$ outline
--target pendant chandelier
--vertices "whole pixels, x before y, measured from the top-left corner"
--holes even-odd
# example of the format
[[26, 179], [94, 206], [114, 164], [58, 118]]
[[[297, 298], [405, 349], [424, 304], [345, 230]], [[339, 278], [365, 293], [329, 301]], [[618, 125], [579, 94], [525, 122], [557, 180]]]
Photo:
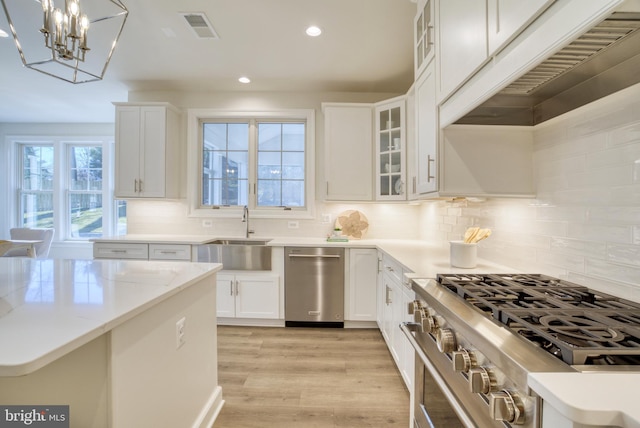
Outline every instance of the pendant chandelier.
[[81, 83], [102, 80], [114, 51], [128, 15], [128, 9], [118, 0], [0, 0], [23, 65], [28, 68], [71, 83]]

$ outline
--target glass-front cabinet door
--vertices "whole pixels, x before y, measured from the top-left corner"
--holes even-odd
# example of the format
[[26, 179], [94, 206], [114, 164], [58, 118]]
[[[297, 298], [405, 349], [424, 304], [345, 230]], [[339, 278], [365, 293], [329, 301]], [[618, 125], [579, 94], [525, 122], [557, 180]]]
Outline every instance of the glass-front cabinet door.
[[415, 78], [417, 78], [434, 56], [434, 37], [435, 33], [434, 24], [434, 0], [421, 0], [417, 2], [418, 4], [418, 11], [414, 21], [414, 56]]
[[406, 143], [405, 130], [405, 97], [398, 97], [380, 104], [376, 106], [376, 200], [406, 200], [406, 187], [405, 178], [406, 174], [405, 157], [405, 147]]

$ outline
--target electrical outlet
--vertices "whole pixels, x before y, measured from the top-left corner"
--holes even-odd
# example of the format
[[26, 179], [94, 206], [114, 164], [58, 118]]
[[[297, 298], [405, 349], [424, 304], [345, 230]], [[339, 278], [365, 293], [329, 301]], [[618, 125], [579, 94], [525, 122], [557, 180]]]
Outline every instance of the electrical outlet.
[[202, 220], [202, 226], [206, 228], [209, 228], [213, 226], [213, 221], [211, 220]]
[[288, 221], [288, 228], [291, 229], [298, 229], [299, 227], [299, 222], [297, 221]]
[[322, 223], [326, 224], [331, 223], [331, 214], [322, 214]]
[[176, 349], [178, 349], [185, 344], [186, 340], [185, 331], [186, 318], [184, 317], [182, 318], [176, 322]]

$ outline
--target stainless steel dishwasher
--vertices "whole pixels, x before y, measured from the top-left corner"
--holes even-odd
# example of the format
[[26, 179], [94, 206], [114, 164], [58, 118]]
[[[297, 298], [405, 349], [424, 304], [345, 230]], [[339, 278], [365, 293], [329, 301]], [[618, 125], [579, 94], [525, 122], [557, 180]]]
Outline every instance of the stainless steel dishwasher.
[[345, 273], [344, 248], [285, 247], [285, 277], [284, 281], [285, 293], [285, 326], [290, 327], [327, 327], [342, 328], [344, 324], [344, 277]]

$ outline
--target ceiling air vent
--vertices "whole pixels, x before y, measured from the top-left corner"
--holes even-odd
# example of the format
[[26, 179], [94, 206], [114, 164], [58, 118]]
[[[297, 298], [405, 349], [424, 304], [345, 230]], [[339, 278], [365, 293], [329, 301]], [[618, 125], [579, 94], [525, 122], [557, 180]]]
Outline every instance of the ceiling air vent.
[[188, 25], [198, 38], [207, 39], [219, 39], [219, 37], [204, 13], [196, 12], [198, 13], [181, 13]]

